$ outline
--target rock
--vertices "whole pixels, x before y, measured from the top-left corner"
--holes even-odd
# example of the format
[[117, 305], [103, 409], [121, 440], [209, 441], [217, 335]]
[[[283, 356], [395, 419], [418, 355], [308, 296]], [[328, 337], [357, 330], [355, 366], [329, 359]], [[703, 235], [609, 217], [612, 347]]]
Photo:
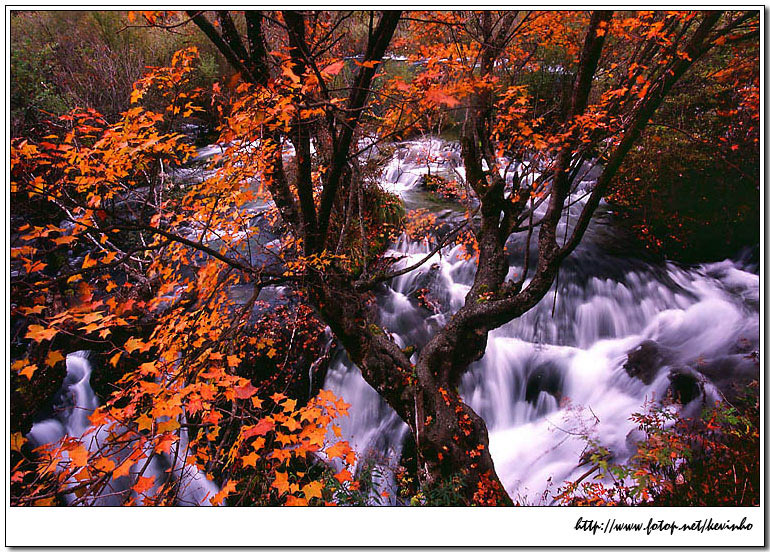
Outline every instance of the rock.
[[550, 394], [558, 401], [560, 400], [563, 381], [563, 377], [561, 373], [555, 365], [551, 363], [547, 363], [539, 366], [530, 374], [527, 380], [525, 395], [525, 400], [534, 405], [537, 401], [539, 394], [543, 392]]
[[641, 380], [644, 384], [648, 385], [654, 381], [660, 369], [666, 362], [666, 357], [661, 348], [656, 342], [648, 340], [643, 342], [636, 348], [629, 352], [624, 368], [630, 377]]
[[734, 354], [721, 356], [706, 363], [695, 365], [697, 372], [708, 379], [729, 402], [733, 403], [745, 390], [749, 383], [759, 380], [759, 365], [758, 354], [751, 353], [747, 354]]
[[683, 405], [686, 405], [698, 397], [705, 401], [706, 396], [703, 383], [702, 378], [695, 370], [687, 367], [677, 367], [672, 369], [668, 376], [670, 382], [669, 391], [675, 400]]

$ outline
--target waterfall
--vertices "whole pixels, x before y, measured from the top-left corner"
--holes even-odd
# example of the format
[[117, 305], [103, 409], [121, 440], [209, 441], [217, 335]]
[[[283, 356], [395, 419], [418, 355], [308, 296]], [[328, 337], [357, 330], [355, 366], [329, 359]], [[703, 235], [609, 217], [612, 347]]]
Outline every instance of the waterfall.
[[[735, 260], [684, 268], [670, 262], [655, 264], [609, 252], [613, 234], [604, 209], [591, 224], [582, 243], [560, 269], [558, 293], [555, 285], [534, 309], [490, 333], [485, 356], [472, 365], [461, 381], [461, 397], [484, 419], [489, 430], [490, 450], [498, 474], [510, 496], [532, 504], [547, 504], [560, 484], [583, 475], [578, 466], [588, 435], [613, 452], [616, 463], [629, 459], [639, 434], [628, 417], [645, 409], [645, 402], [662, 399], [671, 385], [670, 377], [679, 372], [691, 378], [702, 391], [687, 405], [685, 413], [696, 413], [704, 403], [715, 401], [730, 381], [758, 377], [757, 367], [746, 353], [759, 348], [759, 276]], [[401, 347], [414, 345], [417, 351], [454, 311], [461, 307], [474, 278], [475, 263], [465, 260], [458, 246], [447, 246], [441, 254], [414, 271], [394, 279], [378, 298], [382, 324]], [[343, 434], [360, 455], [388, 459], [387, 466], [397, 464], [408, 428], [360, 375], [343, 354], [329, 370], [325, 386], [351, 404], [350, 417], [341, 423]], [[383, 172], [383, 187], [401, 195], [408, 208], [424, 191], [420, 190], [420, 176], [430, 171], [451, 178], [462, 173], [455, 145], [432, 139], [401, 144]], [[646, 382], [630, 376], [624, 367], [630, 352], [641, 347], [657, 357], [655, 371]], [[400, 259], [393, 268], [411, 265], [430, 250], [430, 243], [410, 241], [404, 234], [387, 253]], [[511, 276], [522, 269], [524, 241], [520, 238], [509, 241]], [[435, 310], [426, 309], [417, 298], [419, 289], [427, 289]], [[582, 187], [591, 186], [599, 169], [587, 169]], [[450, 216], [444, 207], [435, 207], [438, 216]], [[571, 214], [573, 221], [582, 206], [578, 203]]]

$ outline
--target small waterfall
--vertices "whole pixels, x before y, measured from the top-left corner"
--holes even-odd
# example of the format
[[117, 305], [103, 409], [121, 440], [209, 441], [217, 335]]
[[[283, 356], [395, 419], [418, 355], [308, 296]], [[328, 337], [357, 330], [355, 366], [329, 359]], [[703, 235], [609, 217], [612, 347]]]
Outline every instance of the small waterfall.
[[[562, 264], [558, 283], [535, 308], [491, 333], [484, 358], [473, 364], [462, 380], [460, 394], [486, 421], [490, 434], [490, 449], [498, 474], [510, 495], [527, 503], [550, 503], [545, 493], [553, 495], [558, 486], [583, 474], [577, 468], [588, 437], [596, 439], [613, 452], [618, 463], [627, 459], [634, 449], [635, 427], [628, 417], [644, 409], [646, 401], [662, 399], [671, 385], [670, 374], [684, 370], [698, 380], [704, 392], [687, 407], [692, 412], [720, 396], [716, 386], [757, 371], [745, 353], [759, 348], [759, 278], [746, 267], [730, 260], [683, 269], [672, 262], [656, 266], [634, 258], [614, 256], [602, 247], [612, 232], [598, 215], [577, 250]], [[453, 312], [461, 307], [474, 278], [475, 263], [465, 260], [459, 247], [450, 246], [418, 269], [394, 279], [378, 298], [381, 322], [402, 348], [413, 345], [418, 350]], [[363, 379], [342, 353], [327, 375], [325, 386], [351, 404], [350, 417], [342, 423], [343, 434], [360, 454], [387, 458], [389, 466], [397, 462], [408, 428]], [[383, 172], [383, 187], [400, 194], [409, 206], [421, 192], [417, 184], [422, 173], [461, 173], [455, 147], [435, 139], [403, 143]], [[630, 352], [643, 345], [660, 353], [659, 366], [647, 384], [629, 375], [624, 367]], [[402, 259], [393, 265], [397, 269], [412, 264], [430, 251], [430, 243], [410, 241], [404, 234], [387, 254]], [[509, 242], [511, 275], [521, 270], [524, 242], [522, 237]], [[597, 176], [597, 168], [588, 167], [582, 187], [590, 186]], [[427, 292], [432, 309], [419, 300], [420, 290]]]
[[91, 365], [86, 351], [79, 351], [66, 356], [66, 374], [60, 390], [54, 403], [54, 416], [50, 418], [34, 424], [27, 436], [30, 441], [35, 447], [57, 441], [66, 435], [80, 438], [90, 425], [88, 417], [99, 405], [98, 399], [90, 386]]
[[[33, 447], [55, 442], [66, 435], [80, 439], [91, 425], [88, 418], [99, 405], [99, 400], [90, 385], [92, 366], [88, 359], [88, 351], [78, 351], [67, 356], [66, 361], [67, 372], [61, 388], [54, 401], [52, 416], [34, 424], [27, 436]], [[204, 473], [194, 466], [176, 464], [172, 470], [173, 456], [169, 454], [155, 454], [144, 473], [144, 477], [154, 476], [156, 489], [169, 475], [180, 480], [176, 505], [210, 505], [210, 500], [219, 490], [216, 484], [206, 478]], [[132, 477], [122, 477], [110, 483], [100, 496], [93, 499], [92, 505], [105, 506], [121, 505], [122, 499], [111, 494], [127, 490]], [[109, 433], [109, 426], [97, 428], [85, 439], [84, 443], [91, 452], [98, 450]], [[187, 429], [181, 429], [179, 448], [183, 459], [188, 445]], [[128, 471], [134, 477], [141, 468], [139, 462]], [[73, 503], [76, 495], [67, 495], [67, 503]], [[141, 496], [131, 493], [140, 505]], [[115, 458], [116, 465], [125, 458]], [[145, 454], [152, 453], [149, 444]]]

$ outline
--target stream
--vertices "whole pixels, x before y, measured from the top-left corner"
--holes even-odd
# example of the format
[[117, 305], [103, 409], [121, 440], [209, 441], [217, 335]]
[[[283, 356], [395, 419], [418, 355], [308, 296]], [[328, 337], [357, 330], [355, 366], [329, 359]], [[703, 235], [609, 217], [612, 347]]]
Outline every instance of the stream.
[[[704, 403], [712, 403], [735, 382], [758, 378], [758, 364], [748, 355], [759, 347], [759, 279], [754, 266], [732, 260], [683, 268], [671, 262], [656, 263], [626, 254], [606, 207], [601, 207], [577, 250], [563, 263], [557, 283], [533, 310], [490, 333], [485, 356], [471, 366], [460, 386], [461, 397], [485, 420], [489, 431], [491, 453], [499, 477], [512, 498], [527, 504], [549, 504], [560, 484], [577, 479], [587, 468], [577, 467], [589, 436], [612, 451], [615, 463], [628, 460], [640, 435], [629, 416], [644, 410], [646, 401], [661, 400], [675, 383], [688, 401], [682, 415], [696, 414]], [[450, 246], [418, 269], [395, 279], [378, 298], [382, 324], [402, 348], [414, 345], [417, 351], [462, 305], [474, 279], [475, 263], [464, 259], [463, 249]], [[343, 435], [363, 457], [370, 456], [387, 475], [396, 466], [409, 433], [406, 425], [363, 379], [342, 352], [327, 376], [325, 386], [352, 404], [350, 417], [342, 420]], [[400, 195], [408, 208], [430, 206], [440, 220], [456, 217], [456, 209], [431, 200], [419, 183], [428, 171], [451, 178], [462, 171], [457, 144], [425, 140], [402, 144], [384, 172], [383, 187]], [[393, 268], [411, 265], [432, 249], [430, 243], [410, 241], [404, 234], [387, 254], [401, 258]], [[641, 364], [648, 366], [647, 383], [629, 375], [624, 366], [630, 352], [641, 346]], [[508, 242], [511, 278], [523, 267], [524, 234]], [[422, 307], [416, 297], [420, 289], [426, 289], [436, 312]], [[590, 187], [595, 181], [597, 170], [588, 170], [581, 185]], [[570, 214], [575, 221], [583, 204], [577, 203]], [[381, 475], [381, 484], [392, 485], [392, 476]]]
[[[759, 349], [759, 280], [757, 267], [739, 259], [686, 267], [670, 262], [655, 262], [632, 252], [613, 222], [613, 214], [601, 205], [580, 246], [561, 266], [558, 281], [535, 308], [491, 333], [485, 356], [471, 366], [461, 382], [460, 395], [485, 421], [489, 429], [490, 449], [499, 477], [513, 499], [530, 505], [550, 504], [559, 486], [582, 475], [586, 468], [577, 468], [589, 437], [611, 450], [615, 463], [628, 460], [640, 435], [629, 417], [674, 388], [686, 402], [684, 414], [692, 414], [730, 392], [730, 385], [758, 378], [758, 366], [750, 354]], [[414, 345], [418, 351], [461, 305], [473, 281], [475, 262], [465, 259], [461, 246], [450, 246], [416, 270], [399, 277], [377, 293], [382, 325], [402, 348]], [[344, 438], [349, 440], [361, 458], [375, 461], [379, 490], [390, 489], [389, 503], [396, 504], [393, 473], [410, 438], [407, 427], [367, 383], [340, 350], [326, 376], [325, 387], [352, 405], [349, 417], [339, 420]], [[401, 196], [407, 209], [429, 209], [442, 225], [460, 219], [462, 205], [437, 200], [420, 185], [427, 171], [450, 178], [463, 173], [457, 143], [428, 139], [400, 144], [383, 172], [382, 187]], [[88, 426], [87, 416], [99, 403], [89, 384], [91, 366], [84, 352], [67, 356], [67, 376], [55, 402], [54, 415], [35, 424], [28, 436], [35, 446], [69, 435], [81, 436]], [[413, 241], [403, 234], [386, 254], [397, 258], [394, 269], [414, 263], [431, 250], [432, 240]], [[218, 490], [202, 473], [187, 471], [172, 475], [186, 479], [180, 503], [199, 503]], [[518, 234], [508, 242], [510, 277], [517, 276], [523, 265], [525, 234]], [[599, 170], [592, 168], [584, 172], [582, 186], [591, 187]], [[167, 468], [167, 458], [154, 460], [149, 472], [159, 474]], [[635, 378], [625, 366], [633, 350], [639, 367]], [[582, 203], [575, 204], [569, 217], [576, 221]], [[420, 292], [430, 299], [429, 309], [418, 298]], [[201, 154], [214, 154], [211, 146]]]

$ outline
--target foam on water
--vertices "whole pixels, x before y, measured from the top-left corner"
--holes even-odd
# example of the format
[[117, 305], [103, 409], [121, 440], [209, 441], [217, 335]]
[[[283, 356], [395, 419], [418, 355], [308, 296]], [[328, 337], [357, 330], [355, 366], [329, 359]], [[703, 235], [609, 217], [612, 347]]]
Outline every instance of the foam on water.
[[[718, 363], [725, 377], [744, 366], [738, 347], [758, 348], [759, 277], [731, 260], [686, 269], [669, 262], [655, 267], [633, 259], [614, 257], [593, 243], [597, 234], [591, 227], [582, 244], [561, 268], [555, 305], [556, 285], [536, 307], [490, 334], [485, 356], [471, 366], [461, 383], [461, 396], [485, 419], [490, 433], [490, 449], [498, 474], [510, 494], [527, 502], [547, 504], [558, 486], [583, 474], [578, 466], [588, 435], [604, 444], [621, 463], [633, 452], [635, 431], [629, 416], [644, 409], [646, 402], [663, 398], [671, 383], [669, 375], [674, 368]], [[394, 279], [379, 298], [382, 324], [401, 347], [423, 345], [452, 312], [460, 308], [473, 280], [475, 264], [465, 260], [459, 247], [449, 247], [416, 270]], [[407, 427], [343, 356], [327, 375], [326, 386], [352, 404], [350, 418], [343, 421], [342, 431], [359, 453], [389, 458], [391, 466], [400, 455]], [[384, 187], [405, 196], [415, 193], [421, 175], [441, 169], [441, 162], [457, 164], [454, 147], [432, 140], [402, 144], [384, 171]], [[668, 354], [666, 361], [649, 385], [629, 376], [624, 368], [629, 352], [644, 342], [653, 342]], [[400, 268], [414, 263], [430, 250], [428, 242], [413, 242], [402, 236], [388, 254], [401, 258], [394, 266]], [[697, 408], [702, 401], [718, 398], [718, 390], [704, 374], [696, 373], [705, 391], [688, 408]], [[427, 289], [439, 312], [430, 312], [414, 298], [420, 288]], [[521, 269], [521, 254], [511, 257], [511, 275]], [[586, 170], [586, 179], [596, 179], [595, 169]]]

